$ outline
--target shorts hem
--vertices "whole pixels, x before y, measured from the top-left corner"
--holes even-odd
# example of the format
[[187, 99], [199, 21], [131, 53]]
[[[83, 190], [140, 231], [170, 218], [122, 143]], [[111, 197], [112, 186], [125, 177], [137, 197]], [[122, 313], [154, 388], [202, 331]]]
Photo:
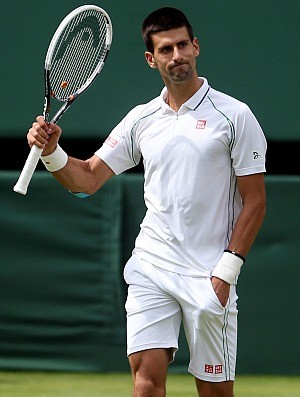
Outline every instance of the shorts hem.
[[188, 369], [189, 374], [190, 373], [196, 378], [203, 381], [215, 383], [229, 381], [234, 381], [236, 376], [232, 375], [228, 377], [224, 375], [226, 374], [216, 375], [210, 375], [206, 373], [205, 374], [194, 370], [190, 367]]
[[142, 345], [138, 346], [127, 349], [127, 357], [132, 354], [147, 350], [154, 349], [172, 349], [173, 361], [175, 356], [175, 355], [178, 350], [178, 346], [174, 345], [174, 343], [150, 343], [152, 344]]

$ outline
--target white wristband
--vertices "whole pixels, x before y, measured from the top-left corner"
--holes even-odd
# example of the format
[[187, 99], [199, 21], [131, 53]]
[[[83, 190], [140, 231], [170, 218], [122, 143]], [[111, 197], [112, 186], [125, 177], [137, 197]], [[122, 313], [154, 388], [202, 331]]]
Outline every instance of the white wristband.
[[234, 284], [236, 280], [236, 277], [239, 275], [242, 264], [243, 265], [244, 261], [233, 253], [228, 252], [224, 252], [212, 273], [212, 276], [220, 279], [223, 280], [229, 284]]
[[57, 144], [57, 146], [53, 153], [47, 156], [41, 156], [41, 159], [44, 164], [46, 168], [49, 172], [54, 172], [59, 170], [63, 168], [66, 164], [68, 160], [68, 156], [66, 152]]

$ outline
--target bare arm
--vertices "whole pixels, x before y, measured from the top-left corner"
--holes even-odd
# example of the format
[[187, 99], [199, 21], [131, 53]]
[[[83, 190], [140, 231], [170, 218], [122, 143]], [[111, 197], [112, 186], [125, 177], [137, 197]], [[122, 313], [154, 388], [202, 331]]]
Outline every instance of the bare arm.
[[116, 174], [108, 167], [106, 163], [95, 155], [85, 161], [70, 157], [68, 159], [67, 165], [57, 172], [53, 172], [53, 176], [67, 189], [75, 193], [79, 192], [83, 192], [87, 194], [92, 194], [102, 187], [106, 181]]
[[238, 188], [242, 198], [243, 208], [240, 214], [233, 231], [228, 248], [229, 249], [236, 252], [245, 257], [249, 251], [253, 243], [262, 224], [266, 210], [266, 196], [264, 180], [264, 174], [256, 174], [247, 176], [237, 177]]
[[[229, 244], [228, 249], [237, 253], [245, 257], [249, 251], [253, 243], [262, 224], [266, 210], [266, 194], [263, 174], [256, 174], [247, 176], [237, 177], [238, 188], [242, 198], [243, 208], [235, 225]], [[222, 305], [225, 306], [229, 295], [229, 286], [226, 282], [215, 277], [212, 277], [212, 283]]]
[[[92, 194], [102, 187], [105, 182], [115, 174], [101, 159], [94, 155], [89, 159], [85, 161], [71, 157], [69, 157], [66, 165], [61, 169], [52, 173], [53, 175], [64, 187], [73, 192], [83, 192], [88, 194]], [[42, 156], [50, 155], [56, 149], [62, 130], [58, 125], [52, 124], [48, 125], [45, 121], [42, 116], [39, 116], [33, 124], [27, 135], [29, 146], [35, 145], [43, 149]]]

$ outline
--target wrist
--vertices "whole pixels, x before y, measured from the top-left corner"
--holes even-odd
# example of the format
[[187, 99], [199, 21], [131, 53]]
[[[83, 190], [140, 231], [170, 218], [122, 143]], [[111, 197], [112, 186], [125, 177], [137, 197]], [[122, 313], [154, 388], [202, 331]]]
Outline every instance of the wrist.
[[238, 255], [234, 252], [229, 250], [225, 250], [223, 254], [212, 273], [212, 277], [216, 277], [226, 282], [231, 285], [235, 283], [236, 279], [240, 272], [241, 267], [245, 261], [245, 260], [242, 256], [238, 254]]
[[231, 254], [236, 256], [240, 258], [240, 260], [241, 258], [244, 264], [246, 260], [245, 257], [238, 253], [234, 251], [227, 249], [223, 251], [226, 252], [231, 253]]
[[68, 160], [68, 156], [66, 152], [57, 144], [56, 148], [51, 154], [43, 156], [41, 156], [41, 160], [49, 172], [54, 172], [59, 170], [63, 168], [66, 164]]

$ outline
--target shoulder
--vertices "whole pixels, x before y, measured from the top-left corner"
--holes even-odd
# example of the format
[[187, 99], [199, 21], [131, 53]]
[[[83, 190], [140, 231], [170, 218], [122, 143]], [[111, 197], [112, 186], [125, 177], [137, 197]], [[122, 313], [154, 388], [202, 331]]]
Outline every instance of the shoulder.
[[125, 118], [126, 118], [127, 122], [130, 122], [131, 124], [135, 124], [139, 121], [149, 116], [154, 114], [160, 110], [161, 108], [161, 99], [160, 97], [156, 97], [147, 103], [143, 104], [140, 104], [136, 106], [130, 111], [128, 113]]
[[131, 137], [133, 132], [136, 128], [136, 127], [140, 125], [140, 121], [147, 118], [147, 116], [159, 111], [161, 108], [161, 101], [160, 97], [156, 97], [147, 103], [138, 105], [132, 108], [121, 120], [113, 129], [110, 135], [115, 136], [121, 136], [124, 138]]
[[240, 120], [247, 120], [256, 119], [256, 118], [249, 106], [244, 102], [227, 94], [220, 91], [214, 90], [216, 89], [211, 89], [208, 95], [207, 99], [212, 109], [222, 115], [235, 124]]
[[231, 113], [236, 113], [241, 111], [245, 111], [249, 110], [249, 108], [247, 104], [240, 100], [220, 91], [211, 88], [208, 94], [208, 100], [212, 103], [210, 104], [216, 108], [216, 109], [225, 110], [231, 111]]

